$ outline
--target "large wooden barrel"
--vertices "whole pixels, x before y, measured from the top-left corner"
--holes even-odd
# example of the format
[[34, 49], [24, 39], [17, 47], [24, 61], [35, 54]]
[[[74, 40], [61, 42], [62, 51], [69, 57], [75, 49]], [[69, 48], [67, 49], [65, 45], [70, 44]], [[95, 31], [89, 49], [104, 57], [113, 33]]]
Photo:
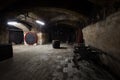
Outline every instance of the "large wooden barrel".
[[37, 34], [33, 32], [29, 32], [25, 34], [25, 42], [30, 45], [32, 45], [36, 43], [37, 43], [38, 39]]
[[60, 48], [60, 41], [58, 40], [53, 40], [52, 43], [53, 48]]

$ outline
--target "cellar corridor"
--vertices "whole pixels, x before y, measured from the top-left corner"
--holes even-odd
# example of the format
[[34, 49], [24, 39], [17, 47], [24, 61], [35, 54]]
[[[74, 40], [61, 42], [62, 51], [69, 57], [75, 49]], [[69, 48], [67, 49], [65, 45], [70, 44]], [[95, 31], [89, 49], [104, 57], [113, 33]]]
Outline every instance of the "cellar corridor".
[[120, 80], [120, 0], [0, 0], [0, 80]]

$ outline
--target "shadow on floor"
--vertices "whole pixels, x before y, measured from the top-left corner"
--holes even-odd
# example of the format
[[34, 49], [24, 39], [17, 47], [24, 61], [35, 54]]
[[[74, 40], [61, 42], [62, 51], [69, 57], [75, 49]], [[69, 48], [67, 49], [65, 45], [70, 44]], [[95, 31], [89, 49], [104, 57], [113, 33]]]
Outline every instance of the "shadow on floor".
[[57, 49], [67, 49], [67, 47], [60, 47], [58, 48], [54, 48]]

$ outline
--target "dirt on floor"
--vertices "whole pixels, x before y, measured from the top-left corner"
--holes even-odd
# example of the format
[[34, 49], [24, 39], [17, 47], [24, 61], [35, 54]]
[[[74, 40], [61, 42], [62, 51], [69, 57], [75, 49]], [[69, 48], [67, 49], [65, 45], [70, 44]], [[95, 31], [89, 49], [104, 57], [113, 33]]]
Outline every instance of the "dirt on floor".
[[7, 59], [9, 60], [1, 61], [0, 64], [0, 80], [115, 80], [115, 78], [105, 70], [100, 67], [96, 66], [95, 65], [90, 63], [86, 61], [80, 61], [79, 64], [80, 67], [79, 70], [77, 69], [72, 61], [73, 51], [73, 47], [69, 45], [65, 44], [61, 44], [61, 48], [59, 49], [54, 49], [52, 48], [52, 44], [49, 44], [45, 45], [30, 46], [22, 45], [14, 45], [13, 48], [14, 54], [13, 58]]

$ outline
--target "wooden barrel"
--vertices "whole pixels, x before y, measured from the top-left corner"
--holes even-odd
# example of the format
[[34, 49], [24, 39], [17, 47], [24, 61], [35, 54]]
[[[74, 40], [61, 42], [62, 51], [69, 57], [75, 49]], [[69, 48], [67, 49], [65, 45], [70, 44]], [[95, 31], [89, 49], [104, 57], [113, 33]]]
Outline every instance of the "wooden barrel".
[[34, 45], [33, 44], [37, 43], [38, 40], [37, 35], [36, 33], [32, 32], [28, 32], [27, 34], [26, 32], [25, 38], [25, 42], [30, 45]]
[[52, 43], [53, 48], [60, 48], [60, 41], [58, 40], [53, 40]]

